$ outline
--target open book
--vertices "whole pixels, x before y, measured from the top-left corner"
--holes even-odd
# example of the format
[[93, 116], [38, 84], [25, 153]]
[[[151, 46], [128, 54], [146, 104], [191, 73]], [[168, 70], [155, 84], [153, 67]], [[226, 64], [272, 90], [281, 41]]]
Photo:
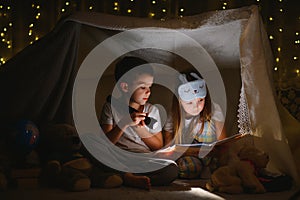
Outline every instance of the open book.
[[220, 145], [226, 143], [235, 141], [251, 134], [246, 133], [244, 134], [240, 133], [228, 137], [221, 140], [216, 141], [211, 143], [204, 143], [186, 144], [176, 144], [163, 149], [157, 151], [156, 154], [165, 154], [167, 155], [173, 152], [174, 153], [175, 152], [179, 153], [186, 152], [187, 150], [191, 152], [195, 152], [195, 154], [199, 154], [200, 147], [201, 149], [201, 153], [206, 155], [207, 153], [213, 149], [215, 145]]
[[185, 144], [176, 144], [176, 146], [181, 147], [204, 147], [202, 146], [212, 147], [216, 145], [220, 145], [226, 143], [234, 141], [244, 137], [251, 134], [247, 133], [238, 133], [240, 134], [235, 134], [231, 136], [224, 138], [224, 139], [209, 143], [201, 143]]

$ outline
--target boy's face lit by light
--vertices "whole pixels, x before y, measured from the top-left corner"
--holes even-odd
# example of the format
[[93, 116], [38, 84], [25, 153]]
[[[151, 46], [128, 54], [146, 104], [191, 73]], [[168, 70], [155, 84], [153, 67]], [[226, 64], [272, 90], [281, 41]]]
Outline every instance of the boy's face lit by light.
[[151, 93], [151, 87], [153, 83], [153, 76], [148, 74], [142, 74], [138, 76], [136, 80], [135, 79], [130, 87], [130, 88], [129, 92], [133, 94], [132, 95], [130, 99], [131, 102], [136, 103], [140, 105], [145, 105], [145, 104], [148, 100]]
[[196, 116], [200, 114], [204, 107], [205, 103], [205, 98], [196, 98], [190, 101], [186, 101], [180, 100], [180, 102], [183, 108], [187, 115], [187, 117]]

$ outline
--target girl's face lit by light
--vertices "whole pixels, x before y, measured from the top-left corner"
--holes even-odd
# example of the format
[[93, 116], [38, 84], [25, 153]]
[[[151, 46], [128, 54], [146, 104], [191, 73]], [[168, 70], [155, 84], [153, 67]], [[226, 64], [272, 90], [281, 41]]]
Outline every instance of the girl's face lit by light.
[[187, 117], [196, 116], [200, 114], [204, 107], [205, 103], [205, 98], [197, 98], [192, 100], [187, 102], [187, 101], [180, 100], [180, 102], [183, 108], [187, 115]]

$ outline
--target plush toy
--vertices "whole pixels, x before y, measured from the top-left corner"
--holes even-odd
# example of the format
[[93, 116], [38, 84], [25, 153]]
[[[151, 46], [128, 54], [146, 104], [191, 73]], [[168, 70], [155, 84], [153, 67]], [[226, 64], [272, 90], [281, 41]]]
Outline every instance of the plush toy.
[[105, 173], [91, 164], [90, 160], [83, 156], [80, 152], [81, 142], [76, 131], [75, 127], [67, 124], [57, 124], [44, 126], [41, 132], [41, 150], [44, 166], [41, 175], [41, 182], [49, 186], [57, 186], [69, 191], [84, 191], [90, 189], [91, 186], [100, 187], [105, 187], [107, 188], [120, 186], [123, 182], [120, 176], [109, 173]]
[[265, 169], [269, 161], [269, 157], [267, 154], [252, 146], [243, 146], [240, 150], [237, 155], [231, 155], [231, 157], [228, 161], [227, 165], [222, 166], [218, 168], [213, 172], [209, 181], [206, 185], [206, 188], [210, 191], [216, 191], [234, 194], [239, 193], [245, 192], [250, 193], [263, 193], [267, 191], [260, 181], [258, 175], [259, 177], [260, 170]]
[[5, 138], [2, 150], [5, 149], [6, 153], [10, 159], [9, 162], [12, 168], [26, 168], [35, 167], [39, 165], [39, 159], [36, 152], [36, 148], [39, 142], [39, 130], [35, 123], [29, 120], [19, 120], [11, 128], [8, 132], [7, 137]]
[[0, 190], [4, 190], [10, 187], [17, 187], [17, 182], [13, 176], [12, 178], [12, 172], [18, 169], [27, 169], [39, 166], [40, 162], [37, 154], [35, 149], [39, 142], [39, 130], [35, 123], [29, 120], [19, 120], [10, 127], [4, 137], [0, 139]]
[[177, 165], [178, 165], [179, 171], [178, 177], [181, 178], [186, 179], [190, 179], [199, 178], [201, 174], [202, 168], [202, 164], [199, 158], [191, 156], [183, 156], [176, 161]]

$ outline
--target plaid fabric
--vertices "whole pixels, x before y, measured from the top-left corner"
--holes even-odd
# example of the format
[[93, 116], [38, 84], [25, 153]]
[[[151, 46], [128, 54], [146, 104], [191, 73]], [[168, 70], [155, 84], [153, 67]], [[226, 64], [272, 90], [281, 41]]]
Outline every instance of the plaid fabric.
[[197, 133], [194, 137], [194, 140], [196, 140], [196, 142], [203, 143], [209, 143], [213, 142], [217, 140], [216, 133], [216, 129], [213, 121], [208, 121], [204, 122], [204, 127], [202, 133], [199, 133], [199, 130]]

